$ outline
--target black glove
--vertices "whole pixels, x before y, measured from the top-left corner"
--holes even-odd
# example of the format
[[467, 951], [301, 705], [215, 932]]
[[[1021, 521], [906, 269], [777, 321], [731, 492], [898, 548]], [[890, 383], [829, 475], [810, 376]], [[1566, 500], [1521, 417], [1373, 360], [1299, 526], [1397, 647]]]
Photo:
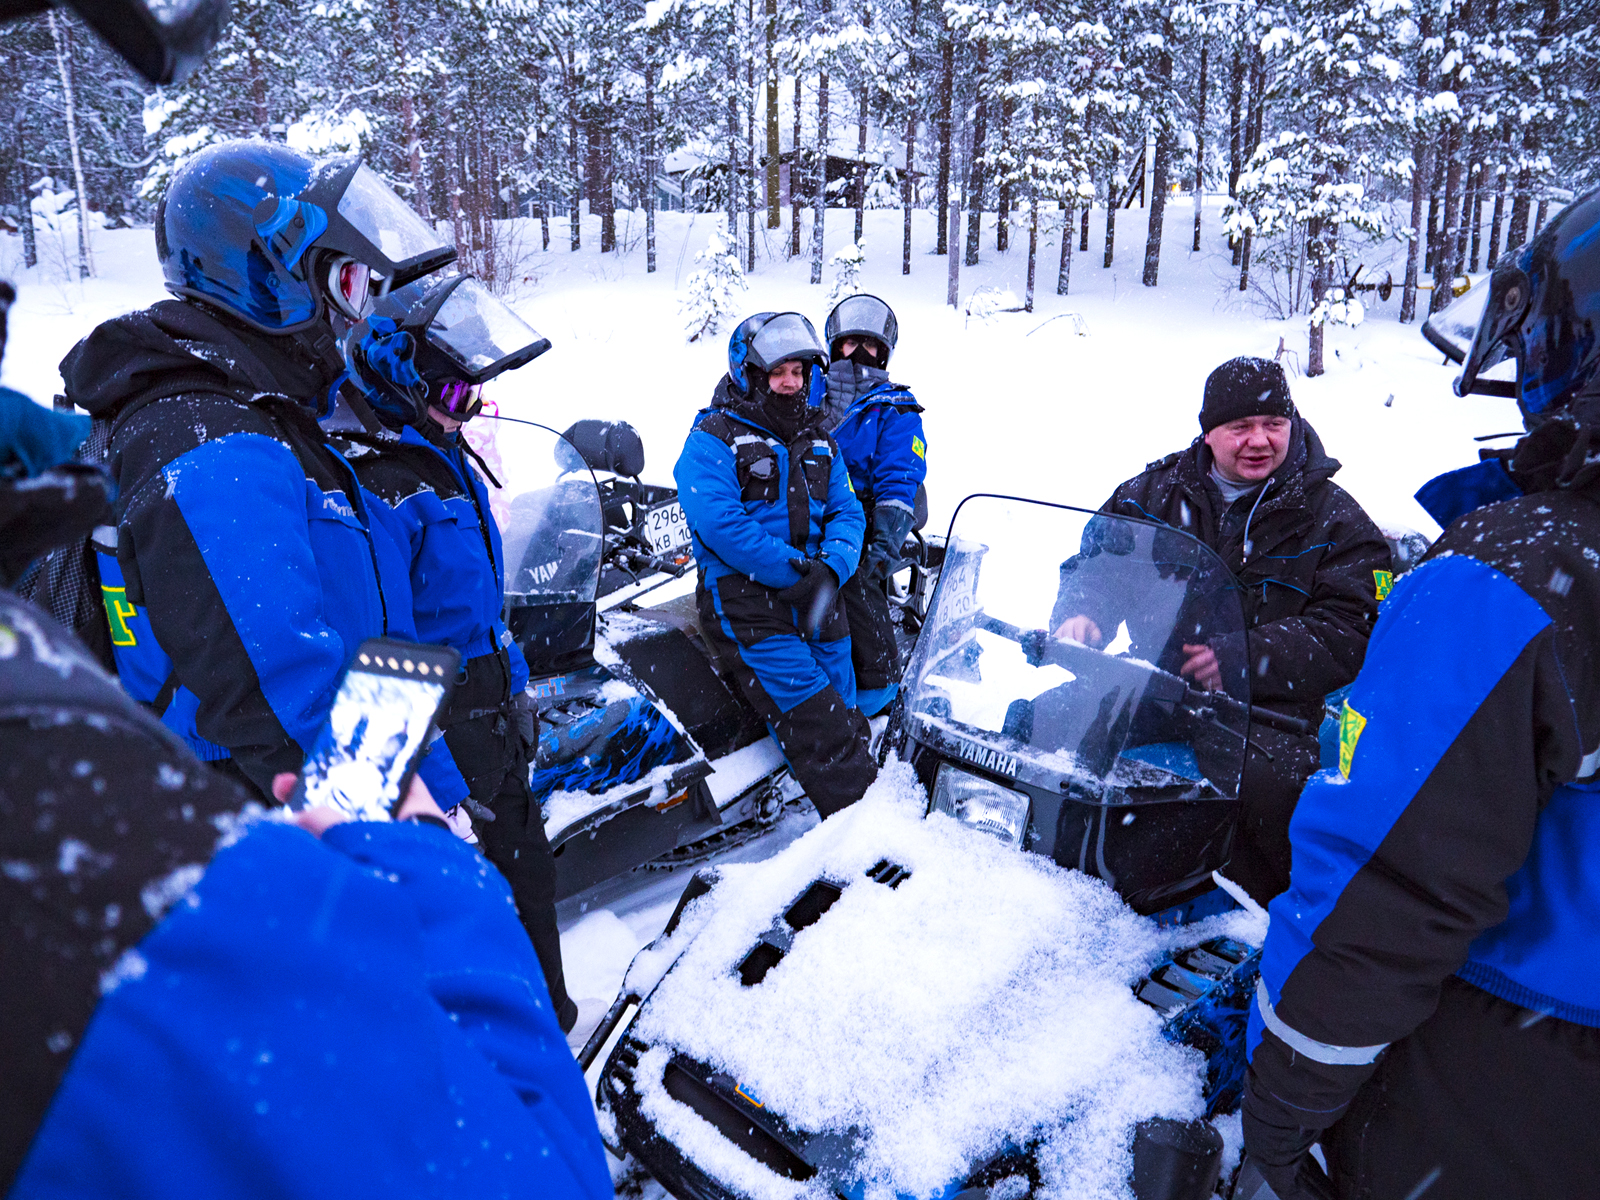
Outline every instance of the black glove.
[[876, 505], [872, 517], [872, 538], [864, 553], [861, 569], [865, 580], [874, 581], [885, 579], [901, 564], [900, 552], [914, 522], [914, 514], [902, 507], [891, 505]]
[[1259, 1102], [1253, 1103], [1253, 1091], [1248, 1086], [1245, 1091], [1242, 1119], [1245, 1148], [1248, 1159], [1279, 1200], [1336, 1200], [1336, 1194], [1326, 1173], [1311, 1155], [1309, 1151], [1322, 1131], [1299, 1127], [1289, 1128], [1262, 1119], [1257, 1110], [1263, 1107]]
[[798, 611], [798, 627], [807, 640], [812, 639], [831, 615], [836, 605], [839, 582], [832, 570], [819, 560], [805, 559], [791, 562], [802, 577], [796, 583], [779, 591], [777, 596]]

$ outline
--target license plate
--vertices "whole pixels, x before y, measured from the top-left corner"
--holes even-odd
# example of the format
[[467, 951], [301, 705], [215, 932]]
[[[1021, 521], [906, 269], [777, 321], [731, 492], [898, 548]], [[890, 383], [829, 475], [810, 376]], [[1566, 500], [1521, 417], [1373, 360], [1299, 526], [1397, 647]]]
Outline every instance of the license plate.
[[650, 510], [645, 516], [643, 531], [644, 537], [652, 552], [660, 556], [688, 547], [692, 538], [680, 503], [673, 502]]

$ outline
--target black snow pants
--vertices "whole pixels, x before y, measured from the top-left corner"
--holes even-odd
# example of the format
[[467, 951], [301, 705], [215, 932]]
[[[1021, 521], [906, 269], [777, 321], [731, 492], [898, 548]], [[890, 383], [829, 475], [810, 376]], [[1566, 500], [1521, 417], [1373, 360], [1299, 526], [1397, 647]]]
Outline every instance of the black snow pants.
[[900, 661], [888, 599], [882, 581], [865, 579], [859, 570], [840, 588], [840, 598], [848, 620], [852, 642], [852, 659], [858, 688], [869, 691], [886, 688], [900, 679]]
[[1321, 752], [1316, 738], [1285, 733], [1253, 724], [1240, 787], [1241, 813], [1231, 858], [1223, 873], [1239, 884], [1262, 906], [1289, 887], [1291, 852], [1288, 832], [1289, 822], [1306, 781], [1318, 768]]
[[1597, 1160], [1595, 1122], [1600, 1110], [1600, 1031], [1518, 1007], [1453, 977], [1445, 981], [1438, 1008], [1414, 1033], [1391, 1046], [1344, 1116], [1323, 1138], [1331, 1174], [1341, 1200], [1404, 1200], [1415, 1195], [1434, 1200], [1548, 1200], [1600, 1196], [1600, 1164]]
[[576, 1006], [567, 994], [555, 910], [555, 866], [539, 805], [533, 802], [528, 777], [536, 730], [522, 728], [509, 696], [509, 665], [504, 653], [471, 659], [466, 665], [466, 681], [459, 684], [441, 724], [447, 745], [468, 786], [471, 800], [494, 816], [492, 821], [475, 812], [471, 819], [482, 850], [509, 883], [521, 922], [536, 951], [561, 1028], [570, 1029], [577, 1019]]
[[[778, 600], [773, 590], [726, 575], [717, 581], [723, 612], [734, 635], [730, 638], [704, 580], [696, 592], [700, 630], [722, 676], [731, 681], [770, 729], [794, 775], [821, 816], [825, 818], [857, 801], [876, 778], [877, 767], [870, 751], [871, 730], [865, 717], [830, 685], [785, 710], [769, 692], [750, 660], [764, 661], [778, 644], [792, 651], [803, 639], [791, 619], [792, 608]], [[842, 609], [836, 608], [817, 637], [820, 642], [836, 642], [850, 635]], [[765, 661], [764, 669], [775, 670], [773, 662]]]

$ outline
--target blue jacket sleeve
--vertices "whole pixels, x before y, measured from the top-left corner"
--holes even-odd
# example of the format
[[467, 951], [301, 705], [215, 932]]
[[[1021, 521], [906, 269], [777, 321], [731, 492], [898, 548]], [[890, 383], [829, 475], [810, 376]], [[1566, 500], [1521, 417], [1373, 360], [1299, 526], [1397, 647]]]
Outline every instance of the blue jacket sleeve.
[[[369, 490], [362, 489], [383, 589], [389, 635], [402, 640], [419, 641], [415, 628], [409, 570], [408, 529], [402, 517]], [[468, 797], [469, 790], [443, 736], [435, 736], [425, 749], [417, 771], [440, 808], [450, 809]]]
[[[710, 434], [697, 430], [690, 433], [674, 471], [680, 502], [692, 532], [707, 549], [730, 568], [766, 586], [781, 589], [797, 583], [799, 576], [790, 561], [802, 557], [792, 546], [766, 532], [755, 518], [746, 512], [738, 488], [734, 455], [727, 445]], [[836, 459], [834, 476], [830, 483], [830, 509], [833, 505], [832, 492], [837, 486], [842, 460]], [[851, 557], [849, 569], [840, 578], [847, 578], [856, 561]], [[859, 555], [860, 534], [858, 529], [855, 554]]]
[[926, 444], [921, 413], [912, 408], [886, 406], [878, 425], [878, 437], [870, 473], [872, 482], [871, 495], [875, 505], [890, 505], [914, 511], [916, 493], [927, 477]]
[[832, 461], [819, 556], [843, 583], [853, 575], [859, 564], [866, 527], [866, 517], [851, 485], [849, 471], [842, 454], [834, 453]]

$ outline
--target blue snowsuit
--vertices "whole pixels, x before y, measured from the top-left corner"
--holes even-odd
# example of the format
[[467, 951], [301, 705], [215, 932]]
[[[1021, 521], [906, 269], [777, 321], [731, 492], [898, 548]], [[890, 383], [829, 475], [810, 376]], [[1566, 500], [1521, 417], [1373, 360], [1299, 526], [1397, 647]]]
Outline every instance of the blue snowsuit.
[[[100, 556], [103, 592], [116, 658], [132, 695], [163, 709], [163, 719], [205, 761], [229, 760], [265, 796], [274, 773], [298, 770], [324, 721], [343, 669], [367, 636], [416, 639], [404, 556], [390, 526], [303, 406], [285, 397], [315, 395], [309, 380], [265, 339], [251, 339], [192, 304], [166, 302], [103, 324], [69, 354], [62, 367], [70, 396], [93, 414], [112, 419], [110, 468], [119, 488], [117, 554]], [[434, 741], [419, 770], [439, 804], [449, 808], [467, 793], [444, 744]]]
[[[1465, 473], [1505, 499], [1461, 515], [1389, 595], [1342, 711], [1338, 769], [1321, 771], [1304, 789], [1290, 825], [1293, 860], [1290, 889], [1274, 901], [1248, 1040], [1251, 1066], [1244, 1127], [1251, 1154], [1294, 1162], [1295, 1140], [1321, 1133], [1338, 1194], [1527, 1197], [1593, 1194], [1592, 1116], [1600, 1088], [1600, 610], [1600, 487], [1592, 477], [1600, 432], [1573, 427], [1588, 443], [1548, 457], [1550, 438], [1525, 438], [1508, 464]], [[1418, 494], [1445, 521], [1474, 503], [1462, 481], [1444, 477]]]
[[742, 692], [768, 724], [807, 793], [825, 815], [859, 798], [876, 774], [866, 747], [867, 725], [857, 709], [847, 621], [837, 607], [810, 641], [800, 633], [798, 613], [777, 594], [801, 580], [793, 562], [808, 557], [826, 566], [841, 583], [856, 571], [866, 522], [833, 439], [807, 419], [785, 440], [767, 403], [746, 397], [725, 378], [712, 405], [698, 414], [674, 473], [691, 534], [699, 573], [697, 593], [701, 626], [714, 652], [729, 662]]
[[[0, 1191], [25, 1200], [186, 1195], [271, 1200], [320, 1196], [523, 1196], [599, 1200], [613, 1193], [590, 1103], [503, 882], [471, 847], [431, 825], [351, 822], [316, 836], [270, 820], [239, 828], [247, 791], [207, 770], [45, 616], [0, 594], [0, 629], [24, 634], [0, 686], [0, 762], [38, 772], [8, 792], [12, 805], [0, 841], [7, 867], [0, 894], [9, 941], [5, 964], [7, 1079]], [[43, 775], [63, 751], [83, 766], [46, 787]]]
[[528, 778], [535, 734], [532, 710], [521, 702], [529, 677], [527, 663], [503, 620], [503, 547], [486, 488], [455, 437], [438, 445], [408, 425], [396, 437], [342, 433], [338, 442], [364, 485], [375, 494], [397, 528], [397, 540], [405, 551], [415, 621], [421, 640], [455, 647], [462, 655], [464, 674], [438, 724], [475, 802], [474, 827], [483, 850], [510, 883], [526, 932], [537, 950], [557, 1013], [568, 1023], [577, 1016], [566, 990], [555, 913], [555, 866], [538, 805], [532, 801]]
[[921, 417], [922, 409], [909, 389], [890, 382], [884, 372], [841, 360], [830, 367], [828, 409], [839, 416], [831, 431], [850, 472], [852, 484], [869, 520], [862, 570], [844, 586], [843, 599], [851, 630], [853, 662], [863, 711], [871, 716], [886, 707], [897, 692], [901, 658], [882, 576], [896, 562], [907, 533], [925, 517], [926, 442]]

